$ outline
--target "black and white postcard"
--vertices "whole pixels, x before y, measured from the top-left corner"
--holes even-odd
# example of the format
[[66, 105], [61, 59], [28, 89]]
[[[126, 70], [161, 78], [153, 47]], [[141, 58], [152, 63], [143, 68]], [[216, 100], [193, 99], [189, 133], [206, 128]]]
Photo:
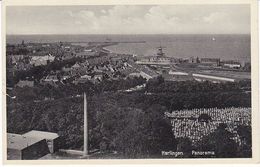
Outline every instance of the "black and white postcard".
[[4, 135], [5, 145], [4, 149], [6, 162], [29, 160], [39, 161], [43, 163], [47, 160], [54, 160], [62, 163], [62, 160], [86, 160], [81, 162], [86, 163], [90, 160], [129, 160], [158, 161], [171, 160], [171, 162], [197, 159], [206, 160], [221, 160], [255, 162], [259, 159], [259, 147], [258, 74], [257, 33], [256, 0], [233, 1], [227, 4], [223, 1], [181, 2], [154, 1], [145, 3], [124, 1], [116, 2], [72, 1], [26, 1], [6, 0], [3, 5], [3, 30], [4, 84]]

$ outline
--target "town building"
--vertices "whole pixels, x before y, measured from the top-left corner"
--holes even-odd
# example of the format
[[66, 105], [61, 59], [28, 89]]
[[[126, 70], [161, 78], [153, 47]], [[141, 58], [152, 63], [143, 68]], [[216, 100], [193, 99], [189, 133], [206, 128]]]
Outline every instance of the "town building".
[[94, 78], [93, 76], [94, 82], [101, 82], [103, 79], [103, 74], [101, 73], [95, 73]]
[[86, 51], [82, 52], [76, 53], [76, 57], [78, 57], [86, 59], [90, 57], [98, 56], [97, 55], [97, 53], [95, 52], [89, 51]]
[[215, 66], [219, 66], [220, 64], [220, 58], [201, 58], [200, 61], [201, 64], [206, 65]]
[[34, 65], [35, 66], [47, 65], [49, 63], [54, 61], [55, 57], [50, 54], [43, 56], [31, 56], [30, 64]]
[[92, 77], [91, 76], [86, 74], [86, 75], [81, 76], [77, 78], [74, 79], [76, 80], [73, 80], [73, 82], [74, 84], [85, 83], [92, 80]]
[[170, 70], [169, 73], [171, 75], [185, 76], [189, 75], [189, 74], [185, 72], [177, 71]]
[[58, 134], [56, 133], [41, 131], [33, 130], [28, 132], [22, 135], [29, 138], [35, 138], [40, 140], [44, 140], [44, 138], [47, 142], [47, 143], [50, 153], [54, 153], [54, 152], [58, 151], [59, 147], [60, 149], [61, 144], [61, 140]]
[[193, 80], [193, 77], [188, 73], [183, 71], [173, 70], [175, 69], [171, 69], [167, 72], [162, 74], [163, 78], [167, 81], [182, 81]]
[[235, 61], [224, 61], [222, 62], [223, 66], [223, 67], [234, 68], [234, 69], [238, 69], [242, 67], [240, 63]]
[[47, 82], [54, 82], [54, 83], [59, 81], [59, 78], [58, 80], [57, 75], [49, 75], [42, 81]]
[[199, 74], [195, 73], [191, 75], [198, 81], [209, 81], [224, 82], [235, 82], [235, 79], [234, 78], [230, 78], [221, 76], [210, 75], [206, 74]]
[[30, 64], [29, 64], [22, 62], [18, 62], [20, 63], [16, 63], [13, 67], [13, 69], [19, 71], [24, 70], [28, 70], [32, 68], [33, 66]]
[[49, 74], [51, 75], [47, 75], [44, 79], [43, 77], [40, 82], [42, 85], [53, 85], [51, 86], [57, 87], [57, 82], [58, 84], [59, 80], [56, 74]]
[[152, 72], [146, 71], [141, 71], [139, 72], [130, 73], [129, 76], [130, 77], [142, 77], [146, 79], [147, 81], [158, 76], [158, 74]]
[[26, 87], [33, 87], [34, 85], [34, 81], [25, 80], [21, 80], [15, 85], [18, 87], [23, 87], [21, 88]]
[[75, 63], [71, 68], [71, 69], [76, 70], [82, 67], [80, 65], [79, 63]]
[[7, 57], [9, 57], [8, 60], [9, 58], [9, 62], [10, 60], [12, 64], [15, 64], [23, 61], [26, 60], [26, 61], [29, 60], [29, 57], [25, 55], [11, 55]]
[[200, 62], [198, 56], [197, 58], [191, 57], [190, 56], [189, 63], [199, 63]]
[[33, 137], [28, 137], [23, 135], [11, 133], [7, 133], [7, 159], [10, 160], [31, 160], [38, 159], [50, 153], [47, 143], [45, 139], [41, 139]]

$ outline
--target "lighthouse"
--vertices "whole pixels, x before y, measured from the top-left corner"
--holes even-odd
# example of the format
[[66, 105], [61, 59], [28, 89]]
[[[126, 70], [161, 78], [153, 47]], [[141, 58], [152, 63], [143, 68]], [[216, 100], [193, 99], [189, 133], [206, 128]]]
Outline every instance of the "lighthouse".
[[88, 121], [87, 116], [87, 103], [86, 94], [84, 91], [84, 145], [83, 156], [88, 156], [88, 152], [89, 154], [88, 149], [88, 123], [87, 119]]

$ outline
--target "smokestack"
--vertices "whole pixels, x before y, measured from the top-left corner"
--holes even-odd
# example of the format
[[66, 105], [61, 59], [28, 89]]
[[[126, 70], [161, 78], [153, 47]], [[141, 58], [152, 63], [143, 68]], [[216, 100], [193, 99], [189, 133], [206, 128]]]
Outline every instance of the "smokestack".
[[88, 154], [88, 129], [87, 114], [87, 103], [86, 94], [84, 91], [84, 147], [83, 156], [87, 156]]

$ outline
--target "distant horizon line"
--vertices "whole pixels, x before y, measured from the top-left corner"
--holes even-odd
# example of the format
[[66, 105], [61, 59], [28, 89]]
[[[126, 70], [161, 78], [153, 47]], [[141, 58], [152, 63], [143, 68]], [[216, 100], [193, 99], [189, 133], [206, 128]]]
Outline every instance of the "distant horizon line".
[[38, 35], [251, 35], [251, 33], [215, 33], [217, 34], [211, 33], [174, 33], [170, 34], [162, 33], [156, 33], [154, 34], [6, 34], [6, 36], [16, 36], [20, 35], [21, 36]]

